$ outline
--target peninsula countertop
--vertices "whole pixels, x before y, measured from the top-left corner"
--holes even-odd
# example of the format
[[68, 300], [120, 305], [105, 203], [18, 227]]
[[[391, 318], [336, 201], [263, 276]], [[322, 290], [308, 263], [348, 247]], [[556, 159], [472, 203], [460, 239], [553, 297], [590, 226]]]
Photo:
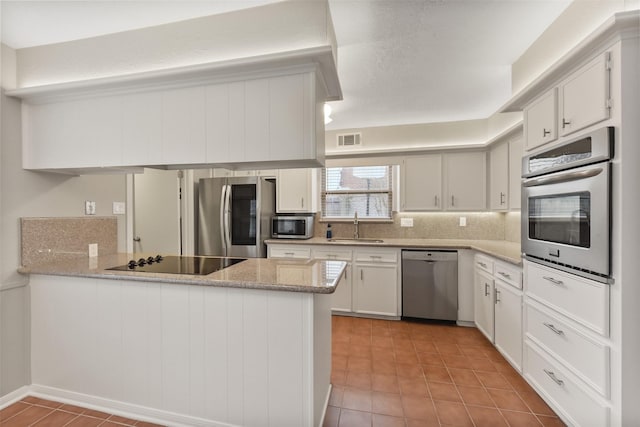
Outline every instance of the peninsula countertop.
[[[340, 246], [365, 246], [414, 249], [472, 249], [489, 255], [504, 261], [517, 265], [522, 264], [520, 243], [501, 240], [481, 240], [459, 239], [431, 239], [381, 238], [377, 241], [364, 239], [358, 240], [345, 239], [338, 241], [331, 241], [325, 238], [319, 237], [315, 237], [307, 240], [285, 239], [271, 239], [266, 241], [267, 245], [276, 244], [325, 245]], [[334, 239], [340, 239], [340, 237], [334, 237]]]
[[345, 262], [340, 261], [249, 258], [242, 262], [207, 275], [194, 275], [108, 270], [110, 268], [126, 264], [131, 259], [136, 259], [145, 254], [117, 253], [91, 258], [84, 256], [61, 256], [49, 262], [19, 267], [18, 272], [24, 274], [31, 274], [139, 281], [208, 286], [255, 289], [326, 294], [334, 292], [346, 266]]

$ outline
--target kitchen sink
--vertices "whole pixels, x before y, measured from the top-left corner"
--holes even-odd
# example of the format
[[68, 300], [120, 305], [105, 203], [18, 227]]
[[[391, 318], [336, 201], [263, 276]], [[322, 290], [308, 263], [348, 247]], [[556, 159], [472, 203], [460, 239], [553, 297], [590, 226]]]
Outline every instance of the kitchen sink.
[[381, 239], [369, 238], [332, 238], [327, 240], [330, 242], [357, 242], [376, 243], [381, 243], [385, 242]]

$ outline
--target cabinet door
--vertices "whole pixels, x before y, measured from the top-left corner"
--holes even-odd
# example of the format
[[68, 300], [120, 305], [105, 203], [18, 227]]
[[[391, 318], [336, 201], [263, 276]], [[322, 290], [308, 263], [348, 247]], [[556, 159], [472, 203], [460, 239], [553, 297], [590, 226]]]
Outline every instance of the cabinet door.
[[447, 210], [486, 210], [486, 156], [484, 152], [465, 152], [465, 153], [445, 154], [445, 185], [446, 189], [445, 204]]
[[523, 144], [523, 138], [518, 138], [509, 142], [509, 209], [514, 210], [519, 210], [521, 207], [521, 184], [522, 166]]
[[476, 269], [475, 276], [474, 306], [475, 310], [475, 322], [478, 329], [492, 342], [494, 341], [494, 289], [493, 278], [485, 273]]
[[279, 170], [276, 182], [277, 187], [276, 192], [276, 209], [278, 213], [315, 213], [313, 183], [313, 177], [314, 169], [308, 169], [302, 168], [300, 169], [283, 169]]
[[162, 139], [162, 95], [159, 91], [126, 95], [122, 103], [122, 144], [126, 153], [124, 160], [125, 165], [139, 165], [162, 164], [163, 158], [161, 143]]
[[529, 150], [556, 140], [557, 138], [557, 89], [554, 88], [536, 100], [524, 109], [524, 125], [526, 138], [525, 143], [526, 149]]
[[416, 157], [412, 157], [405, 159], [403, 163], [401, 184], [402, 186], [402, 207], [404, 211], [429, 211], [442, 209], [442, 156], [441, 154]]
[[188, 88], [182, 89], [170, 90], [163, 92], [162, 136], [162, 150], [165, 164], [182, 164], [197, 163], [199, 159], [206, 159], [206, 130], [205, 109], [206, 101], [205, 92], [200, 88]]
[[213, 164], [226, 162], [230, 160], [230, 92], [228, 84], [218, 84], [205, 87], [206, 107], [206, 147], [207, 163]]
[[521, 372], [523, 343], [522, 330], [522, 292], [509, 285], [496, 280], [494, 289], [495, 295], [494, 299], [495, 305], [495, 344], [498, 349], [509, 361], [509, 362]]
[[608, 53], [599, 57], [569, 77], [560, 87], [561, 121], [561, 135], [567, 135], [590, 125], [609, 118], [610, 110], [609, 105], [609, 62]]
[[264, 158], [285, 159], [292, 159], [308, 157], [311, 151], [312, 142], [310, 138], [313, 127], [313, 122], [311, 90], [312, 84], [310, 74], [296, 74], [269, 79], [269, 98], [267, 108], [269, 112], [269, 129], [261, 138], [268, 137], [269, 142], [270, 156]]
[[269, 79], [257, 79], [245, 82], [245, 152], [244, 161], [262, 161], [266, 159], [270, 159], [269, 118]]
[[509, 208], [509, 143], [503, 143], [492, 148], [490, 152], [490, 206], [491, 210], [505, 210]]
[[333, 311], [348, 312], [352, 312], [352, 271], [351, 264], [348, 264], [345, 270], [344, 274], [331, 298], [332, 298], [331, 307]]
[[397, 267], [395, 264], [391, 265], [379, 264], [381, 265], [369, 265], [357, 264], [355, 269], [354, 294], [354, 312], [379, 315], [398, 316], [398, 307], [397, 300], [398, 288]]

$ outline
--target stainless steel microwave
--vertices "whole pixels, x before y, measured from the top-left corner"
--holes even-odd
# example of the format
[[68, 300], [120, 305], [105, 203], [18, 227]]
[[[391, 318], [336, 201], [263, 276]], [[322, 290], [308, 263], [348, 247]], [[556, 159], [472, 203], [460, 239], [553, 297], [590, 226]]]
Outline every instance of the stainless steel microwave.
[[526, 259], [606, 283], [610, 282], [611, 264], [610, 254], [611, 240], [611, 159], [613, 155], [613, 127], [599, 129], [589, 134], [548, 150], [524, 156], [523, 164], [522, 201], [522, 248]]
[[307, 215], [290, 215], [286, 216], [282, 215], [272, 216], [272, 238], [285, 239], [308, 239], [313, 237], [314, 225], [314, 214], [309, 214]]

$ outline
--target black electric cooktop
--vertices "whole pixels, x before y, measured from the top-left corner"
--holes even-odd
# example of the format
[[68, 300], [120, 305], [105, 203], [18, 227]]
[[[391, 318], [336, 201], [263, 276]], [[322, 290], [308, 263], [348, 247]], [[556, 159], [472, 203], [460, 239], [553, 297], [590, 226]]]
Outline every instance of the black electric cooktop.
[[129, 271], [155, 273], [182, 274], [195, 275], [207, 275], [246, 260], [246, 258], [218, 257], [201, 257], [179, 256], [166, 256], [156, 255], [155, 257], [141, 258], [137, 260], [131, 259], [128, 264], [110, 268], [107, 270]]

